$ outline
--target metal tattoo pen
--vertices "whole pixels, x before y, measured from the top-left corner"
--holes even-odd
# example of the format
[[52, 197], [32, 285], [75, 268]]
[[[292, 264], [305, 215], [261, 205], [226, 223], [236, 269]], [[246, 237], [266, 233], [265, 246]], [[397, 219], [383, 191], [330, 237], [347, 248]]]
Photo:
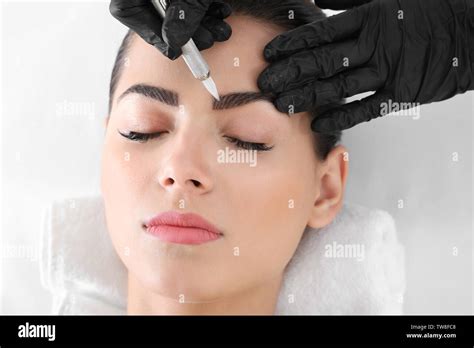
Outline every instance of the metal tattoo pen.
[[[199, 50], [191, 38], [185, 45], [181, 47], [182, 51], [182, 56], [193, 75], [197, 79], [201, 81], [209, 92], [216, 100], [220, 100], [216, 85], [210, 75], [210, 71], [209, 67], [207, 63], [202, 56]], [[163, 18], [165, 17], [166, 7], [167, 7], [166, 0], [151, 0], [154, 6]]]

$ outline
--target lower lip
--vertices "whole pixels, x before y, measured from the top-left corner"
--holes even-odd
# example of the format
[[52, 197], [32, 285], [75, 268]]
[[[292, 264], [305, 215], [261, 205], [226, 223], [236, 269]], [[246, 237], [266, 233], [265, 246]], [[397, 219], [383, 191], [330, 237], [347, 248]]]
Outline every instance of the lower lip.
[[181, 244], [201, 244], [215, 240], [220, 238], [221, 235], [198, 228], [188, 227], [183, 227], [167, 225], [158, 225], [154, 226], [147, 227], [147, 232], [157, 237], [161, 240], [167, 242]]

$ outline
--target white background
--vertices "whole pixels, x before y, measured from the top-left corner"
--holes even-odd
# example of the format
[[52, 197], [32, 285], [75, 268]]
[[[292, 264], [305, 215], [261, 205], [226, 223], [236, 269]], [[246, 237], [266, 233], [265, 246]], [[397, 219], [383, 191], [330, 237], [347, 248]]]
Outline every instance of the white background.
[[[1, 247], [27, 247], [33, 253], [31, 259], [3, 253], [0, 277], [0, 314], [37, 314], [48, 313], [51, 303], [49, 295], [40, 285], [38, 258], [40, 220], [43, 207], [55, 198], [80, 196], [99, 192], [99, 165], [103, 131], [103, 120], [107, 111], [108, 85], [113, 62], [120, 42], [127, 29], [109, 15], [107, 1], [83, 2], [3, 1], [1, 7], [1, 89], [2, 200]], [[406, 248], [407, 286], [404, 309], [407, 314], [472, 314], [473, 274], [472, 260], [473, 248], [472, 168], [473, 158], [473, 92], [443, 102], [422, 106], [420, 119], [404, 116], [390, 116], [354, 127], [343, 134], [343, 143], [350, 151], [350, 171], [346, 196], [347, 201], [388, 211], [395, 218], [399, 239]], [[82, 103], [93, 108], [92, 117], [85, 112], [72, 115], [58, 114], [57, 109], [63, 102]], [[397, 207], [400, 198], [405, 202], [403, 210]], [[458, 152], [459, 161], [453, 161], [453, 152]]]

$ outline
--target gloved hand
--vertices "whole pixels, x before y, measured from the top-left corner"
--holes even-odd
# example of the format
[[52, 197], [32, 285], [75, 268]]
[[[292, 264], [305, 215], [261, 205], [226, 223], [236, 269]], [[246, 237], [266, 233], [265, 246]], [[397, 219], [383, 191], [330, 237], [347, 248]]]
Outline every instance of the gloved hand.
[[359, 6], [366, 3], [372, 1], [370, 0], [315, 0], [315, 4], [320, 8], [322, 9], [341, 10], [346, 10], [352, 7]]
[[[230, 38], [232, 32], [231, 27], [223, 20], [231, 14], [231, 6], [220, 2], [209, 0], [172, 0], [166, 10], [166, 16], [164, 21], [150, 0], [111, 0], [109, 8], [112, 15], [117, 19], [135, 32], [147, 42], [155, 47], [171, 60], [175, 60], [182, 54], [181, 47], [192, 38], [200, 51], [212, 46], [215, 41], [222, 42]], [[184, 19], [180, 16], [184, 14]]]
[[[357, 124], [383, 115], [383, 105], [398, 105], [401, 109], [446, 99], [474, 88], [474, 0], [374, 0], [369, 3], [330, 17], [295, 29], [276, 37], [264, 48], [264, 56], [271, 64], [259, 76], [258, 85], [261, 90], [275, 94], [275, 106], [282, 112], [301, 112], [367, 91], [377, 92], [364, 99], [332, 108], [313, 120], [312, 129], [319, 132], [329, 132], [350, 128]], [[406, 103], [420, 103], [415, 105]]]

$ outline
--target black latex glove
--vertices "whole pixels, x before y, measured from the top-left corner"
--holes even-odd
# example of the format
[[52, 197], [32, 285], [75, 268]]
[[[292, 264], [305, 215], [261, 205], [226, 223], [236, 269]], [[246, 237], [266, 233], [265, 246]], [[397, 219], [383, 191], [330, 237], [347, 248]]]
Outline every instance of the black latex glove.
[[[112, 15], [117, 19], [135, 32], [147, 42], [155, 47], [173, 61], [182, 54], [181, 47], [192, 38], [200, 51], [209, 48], [216, 42], [226, 41], [231, 35], [232, 31], [230, 26], [223, 20], [231, 14], [231, 6], [220, 2], [209, 0], [171, 0], [166, 11], [166, 16], [164, 21], [150, 0], [112, 0], [109, 8]], [[179, 17], [184, 13], [184, 18]]]
[[264, 92], [273, 92], [277, 109], [286, 113], [307, 111], [317, 106], [329, 103], [364, 92], [373, 91], [377, 92], [364, 99], [332, 108], [312, 121], [312, 130], [320, 132], [330, 132], [349, 128], [359, 123], [381, 116], [383, 108], [389, 101], [401, 103], [418, 103], [423, 104], [446, 99], [474, 88], [474, 0], [374, 0], [369, 3], [330, 17], [298, 28], [278, 36], [264, 48], [264, 56], [271, 64], [263, 71], [258, 80], [259, 88]]
[[352, 7], [359, 6], [366, 3], [372, 1], [370, 0], [315, 0], [315, 4], [320, 8], [324, 9], [339, 10], [344, 10], [348, 9]]

